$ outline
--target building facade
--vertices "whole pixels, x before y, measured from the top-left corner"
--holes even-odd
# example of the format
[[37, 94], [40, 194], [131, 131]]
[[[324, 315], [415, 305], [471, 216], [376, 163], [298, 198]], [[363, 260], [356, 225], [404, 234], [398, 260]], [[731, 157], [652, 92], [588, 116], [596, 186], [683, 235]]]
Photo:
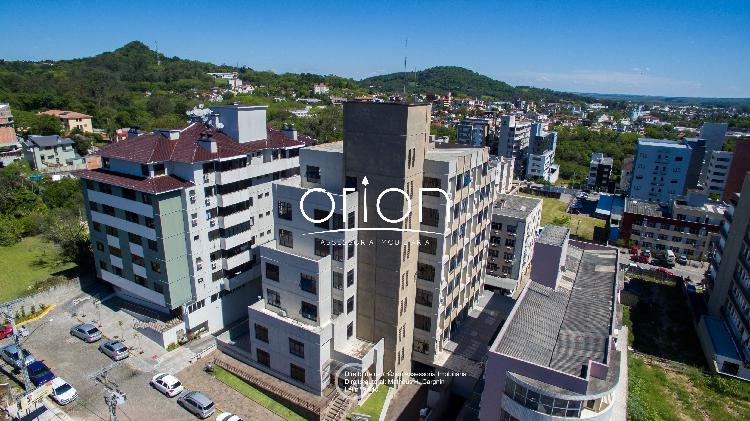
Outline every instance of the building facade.
[[750, 171], [750, 142], [741, 140], [738, 140], [734, 146], [732, 162], [727, 176], [722, 199], [726, 201], [734, 200], [734, 196], [742, 190], [746, 174]]
[[634, 199], [664, 203], [669, 203], [672, 196], [684, 194], [691, 155], [691, 146], [676, 141], [642, 138], [638, 141], [628, 197]]
[[97, 277], [110, 284], [121, 298], [148, 308], [173, 321], [172, 337], [161, 336], [164, 346], [178, 337], [201, 331], [214, 332], [245, 316], [249, 305], [258, 298], [260, 272], [258, 246], [273, 239], [273, 204], [270, 196], [272, 181], [298, 174], [299, 150], [306, 143], [291, 138], [279, 131], [266, 129], [265, 120], [266, 108], [258, 106], [225, 106], [216, 108], [209, 116], [182, 129], [156, 131], [101, 148], [102, 169], [77, 172], [82, 180]]
[[498, 194], [492, 209], [487, 266], [487, 275], [499, 278], [501, 292], [513, 295], [522, 278], [528, 274], [533, 254], [536, 236], [540, 225], [542, 208], [542, 200], [523, 196]]
[[83, 133], [93, 133], [92, 116], [73, 111], [59, 110], [54, 109], [38, 113], [41, 115], [50, 115], [58, 118], [62, 124], [66, 134], [77, 130]]
[[517, 174], [525, 175], [526, 157], [528, 150], [531, 132], [531, 122], [518, 120], [512, 115], [502, 115], [498, 130], [499, 134], [497, 155], [502, 157], [511, 158], [515, 158]]
[[705, 170], [702, 176], [701, 187], [707, 194], [721, 196], [723, 195], [733, 156], [733, 152], [720, 151], [712, 151], [708, 152], [708, 161], [706, 164]]
[[621, 166], [621, 173], [619, 185], [619, 190], [625, 193], [629, 192], [630, 188], [630, 183], [632, 178], [632, 174], [635, 158], [631, 156], [628, 156], [623, 159]]
[[485, 384], [481, 398], [479, 420], [545, 420], [580, 419], [611, 420], [616, 397], [615, 390], [622, 380], [621, 371], [627, 346], [626, 338], [618, 337], [617, 314], [621, 311], [617, 278], [618, 252], [613, 248], [568, 240], [568, 229], [554, 229], [547, 233], [547, 225], [536, 243], [530, 281], [524, 289], [497, 337], [490, 346], [485, 372]]
[[557, 137], [557, 132], [546, 132], [541, 123], [535, 123], [531, 125], [531, 133], [529, 142], [528, 153], [526, 168], [526, 180], [540, 179], [552, 183], [556, 182], [559, 176], [559, 166], [554, 164], [555, 160]]
[[588, 187], [596, 191], [611, 192], [610, 190], [613, 161], [611, 157], [606, 157], [601, 153], [593, 153], [589, 168], [589, 172], [587, 182]]
[[41, 171], [43, 170], [67, 167], [74, 167], [83, 165], [84, 161], [75, 150], [73, 140], [55, 135], [46, 136], [30, 135], [26, 139], [21, 141], [24, 159], [29, 163], [32, 169]]

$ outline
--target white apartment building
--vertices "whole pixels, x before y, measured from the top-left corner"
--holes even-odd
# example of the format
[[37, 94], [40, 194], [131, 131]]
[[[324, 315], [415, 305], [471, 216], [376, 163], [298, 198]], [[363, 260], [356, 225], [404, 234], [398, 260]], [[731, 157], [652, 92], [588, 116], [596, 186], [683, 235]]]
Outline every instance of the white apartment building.
[[[383, 371], [383, 340], [373, 343], [358, 338], [356, 323], [357, 262], [357, 231], [326, 231], [356, 228], [358, 199], [356, 190], [343, 197], [344, 178], [342, 165], [343, 143], [337, 142], [301, 150], [300, 159], [304, 174], [277, 182], [273, 185], [274, 216], [276, 240], [261, 246], [263, 299], [249, 307], [249, 329], [251, 336], [252, 365], [318, 395], [332, 382], [344, 383], [346, 378], [366, 376], [371, 380], [379, 380]], [[322, 188], [331, 193], [334, 205], [332, 210], [330, 198], [321, 192], [309, 193], [300, 208], [301, 199], [309, 189]], [[321, 220], [332, 211], [332, 217], [321, 223], [312, 223], [302, 213], [303, 208], [309, 218]], [[360, 390], [363, 395], [369, 390]]]
[[492, 156], [490, 159], [490, 167], [495, 173], [494, 177], [495, 179], [496, 192], [499, 194], [506, 194], [511, 192], [514, 176], [514, 167], [515, 159], [513, 158], [500, 157]]
[[501, 123], [499, 127], [499, 138], [497, 155], [508, 158], [515, 158], [517, 164], [516, 171], [520, 174], [525, 174], [526, 156], [528, 150], [531, 132], [531, 122], [524, 120], [517, 120], [515, 116], [511, 115], [503, 115], [501, 118]]
[[251, 291], [238, 292], [260, 278], [258, 245], [274, 239], [271, 192], [272, 181], [298, 174], [300, 148], [313, 139], [296, 137], [296, 133], [266, 129], [266, 106], [234, 106], [214, 107], [203, 121], [195, 121], [183, 129], [159, 130], [103, 147], [100, 151], [102, 158], [102, 169], [77, 172], [82, 180], [95, 261], [97, 277], [110, 285], [122, 299], [149, 309], [157, 318], [171, 322], [143, 333], [165, 346], [198, 331], [215, 332], [243, 317], [257, 295]]
[[733, 153], [719, 150], [707, 152], [708, 156], [708, 162], [706, 163], [705, 170], [702, 175], [701, 185], [705, 193], [722, 196], [726, 185], [727, 178], [733, 157]]
[[487, 266], [487, 285], [506, 294], [514, 294], [523, 277], [527, 275], [533, 255], [535, 241], [540, 224], [543, 200], [539, 199], [515, 195], [498, 194], [492, 209]]
[[557, 136], [557, 132], [546, 132], [541, 123], [535, 123], [531, 125], [531, 134], [529, 142], [526, 170], [526, 177], [528, 180], [541, 179], [551, 183], [556, 182], [559, 176], [559, 166], [554, 164], [556, 148]]

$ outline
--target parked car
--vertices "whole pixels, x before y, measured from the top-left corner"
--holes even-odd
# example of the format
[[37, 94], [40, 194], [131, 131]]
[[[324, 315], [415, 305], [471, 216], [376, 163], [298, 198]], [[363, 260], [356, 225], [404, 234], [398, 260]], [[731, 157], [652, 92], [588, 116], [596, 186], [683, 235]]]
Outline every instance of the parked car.
[[664, 267], [660, 267], [656, 269], [656, 271], [669, 276], [673, 276], [673, 272], [669, 271], [665, 268]]
[[243, 421], [239, 416], [229, 413], [225, 412], [220, 414], [216, 417], [216, 421]]
[[91, 343], [95, 342], [102, 338], [102, 333], [97, 327], [92, 324], [85, 323], [74, 326], [70, 329], [70, 334], [79, 338], [86, 342]]
[[78, 396], [77, 390], [60, 377], [55, 377], [52, 381], [52, 392], [49, 396], [54, 400], [60, 405], [65, 405], [75, 400]]
[[0, 326], [0, 339], [4, 339], [8, 336], [13, 334], [13, 329], [11, 325], [3, 325], [5, 326]]
[[46, 364], [40, 361], [35, 361], [27, 366], [28, 375], [31, 381], [35, 386], [39, 386], [52, 380], [56, 377]]
[[688, 259], [687, 259], [686, 255], [682, 255], [677, 259], [677, 263], [682, 264], [680, 265], [685, 265], [688, 263]]
[[108, 340], [99, 345], [98, 349], [105, 354], [114, 360], [117, 361], [127, 358], [130, 355], [126, 346], [120, 342], [115, 340]]
[[19, 355], [19, 351], [18, 347], [14, 344], [10, 344], [2, 349], [0, 352], [0, 356], [4, 361], [18, 370], [22, 369], [23, 367], [32, 363], [36, 361], [36, 359], [31, 353], [24, 349], [23, 352], [24, 357], [23, 361]]
[[180, 381], [174, 376], [170, 374], [166, 373], [159, 373], [152, 378], [150, 382], [151, 385], [162, 393], [169, 397], [173, 397], [180, 394], [183, 390], [183, 387]]
[[197, 391], [189, 391], [189, 392], [182, 394], [178, 400], [178, 403], [183, 406], [187, 410], [200, 418], [204, 419], [212, 415], [215, 410], [214, 402], [202, 393]]
[[651, 252], [651, 251], [647, 249], [648, 250], [643, 250], [640, 255], [650, 258], [652, 257]]

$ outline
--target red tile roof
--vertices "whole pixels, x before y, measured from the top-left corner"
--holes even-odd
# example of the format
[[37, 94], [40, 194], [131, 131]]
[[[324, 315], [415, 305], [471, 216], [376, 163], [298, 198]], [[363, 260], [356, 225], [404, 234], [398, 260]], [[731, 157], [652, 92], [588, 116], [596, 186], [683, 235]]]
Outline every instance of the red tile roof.
[[139, 191], [153, 194], [162, 193], [173, 190], [195, 186], [192, 182], [186, 181], [170, 175], [159, 176], [150, 178], [140, 178], [105, 172], [98, 170], [83, 170], [72, 173], [83, 179], [91, 180], [128, 188]]
[[[121, 141], [101, 148], [99, 152], [103, 157], [115, 158], [142, 163], [146, 163], [170, 161], [192, 163], [245, 155], [261, 150], [304, 146], [308, 144], [314, 144], [315, 140], [307, 136], [299, 136], [297, 141], [284, 137], [281, 131], [274, 129], [268, 129], [268, 139], [244, 143], [238, 143], [224, 133], [216, 131], [206, 125], [198, 123], [193, 123], [180, 130], [178, 139], [172, 140], [160, 133], [151, 133]], [[211, 134], [217, 145], [217, 153], [212, 153], [198, 144], [198, 140], [203, 133]]]
[[15, 144], [17, 141], [16, 134], [14, 128], [9, 126], [4, 127], [0, 127], [0, 144]]
[[46, 111], [37, 113], [40, 115], [44, 114], [46, 115], [50, 115], [66, 120], [79, 118], [88, 119], [92, 118], [92, 116], [77, 112], [73, 111], [61, 110], [54, 109]]

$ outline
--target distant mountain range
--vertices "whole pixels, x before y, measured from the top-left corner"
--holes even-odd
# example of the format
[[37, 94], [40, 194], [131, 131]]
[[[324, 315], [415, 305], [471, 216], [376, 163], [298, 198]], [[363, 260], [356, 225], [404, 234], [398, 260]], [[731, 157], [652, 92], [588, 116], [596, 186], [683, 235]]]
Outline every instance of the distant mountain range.
[[364, 87], [387, 92], [403, 92], [405, 85], [407, 93], [428, 93], [445, 95], [450, 91], [454, 96], [473, 97], [502, 100], [539, 100], [556, 101], [562, 99], [577, 101], [589, 99], [581, 95], [525, 86], [512, 86], [504, 82], [496, 80], [465, 68], [452, 66], [438, 66], [415, 72], [400, 72], [376, 76], [364, 79], [358, 82]]
[[697, 97], [675, 97], [625, 94], [612, 94], [590, 93], [577, 93], [578, 95], [609, 101], [622, 101], [638, 103], [670, 104], [677, 105], [723, 106], [750, 107], [750, 98], [719, 98]]

